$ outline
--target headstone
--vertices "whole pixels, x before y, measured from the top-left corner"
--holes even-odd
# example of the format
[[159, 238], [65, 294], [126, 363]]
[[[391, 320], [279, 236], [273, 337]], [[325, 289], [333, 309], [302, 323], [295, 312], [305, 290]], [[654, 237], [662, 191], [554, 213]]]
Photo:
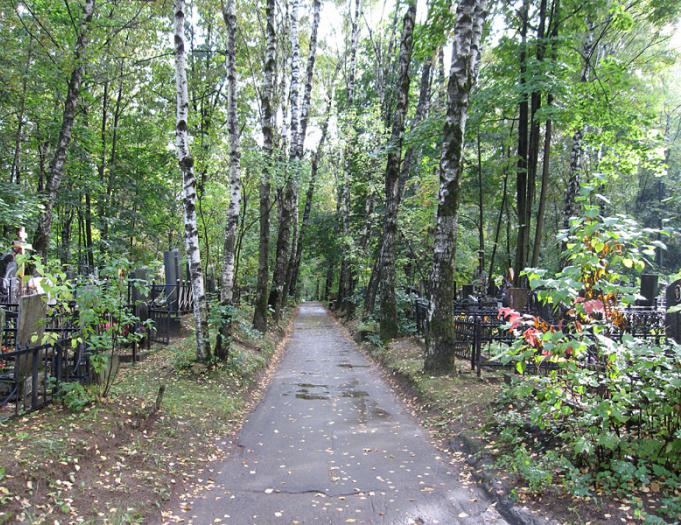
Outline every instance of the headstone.
[[164, 252], [165, 285], [165, 291], [168, 302], [169, 311], [176, 311], [178, 302], [177, 289], [177, 282], [180, 277], [180, 272], [179, 251], [176, 249]]
[[498, 298], [500, 294], [500, 290], [493, 280], [490, 280], [490, 281], [487, 288], [487, 294], [489, 297]]
[[462, 300], [468, 299], [469, 296], [474, 296], [475, 294], [474, 285], [472, 284], [464, 284], [462, 288]]
[[522, 310], [527, 306], [529, 298], [529, 290], [526, 288], [508, 288], [506, 292], [507, 293], [508, 303], [510, 307], [516, 310]]
[[[666, 314], [666, 333], [669, 338], [674, 339], [677, 343], [681, 344], [681, 311], [677, 312]], [[680, 279], [668, 285], [666, 292], [666, 305], [668, 309], [681, 304], [681, 279]]]
[[658, 274], [642, 274], [641, 278], [640, 295], [644, 298], [637, 301], [637, 305], [642, 306], [654, 306], [658, 291]]
[[[40, 345], [44, 331], [47, 312], [47, 298], [44, 293], [20, 297], [19, 302], [16, 341], [17, 350]], [[33, 379], [32, 375], [34, 354], [29, 353], [17, 357], [16, 366], [16, 376], [19, 389], [19, 400], [26, 408], [33, 389]]]

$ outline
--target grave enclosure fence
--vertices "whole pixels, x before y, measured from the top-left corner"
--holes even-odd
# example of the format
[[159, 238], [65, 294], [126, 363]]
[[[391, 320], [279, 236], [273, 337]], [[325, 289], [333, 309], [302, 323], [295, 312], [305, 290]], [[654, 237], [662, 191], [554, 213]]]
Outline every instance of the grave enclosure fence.
[[[504, 346], [510, 346], [516, 337], [505, 328], [507, 322], [499, 316], [499, 306], [494, 306], [457, 302], [452, 308], [451, 341], [453, 355], [459, 358], [470, 362], [471, 369], [480, 377], [482, 368], [501, 368], [514, 366], [514, 364], [504, 363], [494, 357], [502, 353]], [[665, 304], [661, 303], [642, 306], [633, 306], [619, 309], [622, 319], [621, 328], [611, 327], [607, 335], [618, 341], [626, 334], [645, 340], [653, 340], [657, 345], [676, 337], [670, 331], [670, 316], [665, 314]], [[424, 339], [428, 337], [429, 323], [429, 300], [411, 293], [410, 315], [416, 327], [416, 334]], [[558, 329], [558, 325], [548, 311], [535, 301], [530, 300], [520, 312], [540, 317]], [[538, 366], [530, 366], [526, 371], [532, 373], [544, 373], [554, 367], [547, 358]], [[585, 357], [584, 366], [593, 367], [600, 366], [598, 356], [590, 354]]]

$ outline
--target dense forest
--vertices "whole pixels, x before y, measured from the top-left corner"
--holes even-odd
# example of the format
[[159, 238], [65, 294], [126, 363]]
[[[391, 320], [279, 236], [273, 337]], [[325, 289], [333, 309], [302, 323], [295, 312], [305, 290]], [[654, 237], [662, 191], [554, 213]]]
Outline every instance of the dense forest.
[[[120, 278], [144, 267], [148, 281], [164, 282], [164, 254], [178, 248], [183, 261], [177, 279], [186, 279], [191, 296], [193, 360], [210, 365], [228, 360], [238, 330], [262, 334], [285, 318], [288, 307], [306, 300], [322, 301], [377, 349], [402, 336], [422, 336], [419, 372], [434, 376], [457, 373], [455, 316], [475, 316], [463, 307], [488, 301], [514, 338], [504, 352], [493, 345], [488, 358], [522, 375], [550, 361], [567, 375], [534, 377], [532, 391], [508, 389], [503, 400], [543, 429], [541, 419], [555, 421], [555, 435], [583, 436], [564, 464], [539, 467], [579, 477], [579, 470], [616, 472], [625, 457], [649, 466], [649, 477], [670, 481], [667, 518], [678, 511], [679, 405], [679, 350], [644, 350], [607, 330], [627, 332], [628, 305], [655, 307], [663, 320], [665, 303], [639, 294], [643, 275], [656, 274], [655, 293], [681, 277], [681, 4], [678, 0], [263, 0], [0, 0], [0, 245], [5, 256], [21, 245], [20, 275], [41, 274], [51, 295], [99, 275]], [[650, 402], [651, 423], [640, 432], [659, 445], [656, 458], [627, 439], [633, 417], [609, 419], [593, 432], [603, 402], [638, 395], [636, 387], [612, 383], [616, 357], [602, 359], [601, 351], [622, 357], [618, 372], [666, 393], [621, 403], [629, 407]], [[594, 362], [606, 363], [591, 409], [584, 408], [593, 377], [569, 365], [582, 353]], [[666, 371], [668, 380], [632, 365], [650, 360]], [[516, 452], [529, 443], [510, 419], [495, 424], [514, 428]], [[581, 485], [607, 490], [608, 484], [596, 476]], [[647, 334], [661, 346], [665, 327]], [[644, 481], [634, 473], [619, 485]], [[489, 311], [473, 322], [486, 324]], [[565, 402], [565, 391], [580, 401]], [[582, 409], [594, 418], [574, 416]]]

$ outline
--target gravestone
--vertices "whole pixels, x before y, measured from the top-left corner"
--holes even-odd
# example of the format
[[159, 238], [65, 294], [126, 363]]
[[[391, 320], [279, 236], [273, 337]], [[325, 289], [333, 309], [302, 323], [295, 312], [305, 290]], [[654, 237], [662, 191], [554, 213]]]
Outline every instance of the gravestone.
[[[46, 294], [37, 294], [28, 296], [24, 296], [19, 299], [19, 304], [17, 324], [16, 345], [18, 350], [40, 345], [44, 333], [47, 314], [47, 299]], [[17, 357], [15, 370], [19, 392], [18, 400], [26, 409], [30, 404], [30, 397], [33, 391], [33, 380], [32, 373], [34, 365], [34, 356], [39, 359], [41, 354], [28, 353]]]
[[176, 249], [164, 252], [165, 285], [166, 286], [165, 290], [169, 311], [176, 312], [178, 307], [177, 283], [180, 278], [180, 268], [179, 251]]
[[[674, 339], [677, 343], [681, 344], [681, 311], [677, 312], [667, 313], [665, 321], [666, 327], [666, 334], [669, 338]], [[680, 279], [668, 285], [666, 292], [666, 305], [668, 309], [681, 304], [681, 279]]]
[[474, 296], [475, 294], [474, 284], [464, 284], [462, 288], [462, 300], [466, 300], [470, 296]]
[[516, 310], [520, 310], [524, 309], [527, 305], [529, 300], [529, 290], [526, 288], [516, 288], [512, 287], [507, 289], [506, 291], [508, 302], [508, 306]]
[[640, 295], [644, 298], [637, 300], [636, 304], [639, 306], [653, 306], [658, 293], [658, 274], [642, 274], [641, 278]]

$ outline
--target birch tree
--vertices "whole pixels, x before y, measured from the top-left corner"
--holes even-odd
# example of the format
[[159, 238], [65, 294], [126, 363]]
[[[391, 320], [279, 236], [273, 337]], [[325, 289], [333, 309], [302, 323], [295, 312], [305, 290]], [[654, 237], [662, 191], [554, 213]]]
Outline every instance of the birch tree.
[[194, 163], [190, 149], [190, 139], [188, 127], [188, 112], [189, 108], [188, 85], [186, 71], [186, 55], [184, 29], [185, 17], [185, 0], [175, 0], [175, 30], [174, 35], [175, 57], [176, 97], [176, 151], [183, 182], [184, 237], [189, 269], [193, 300], [193, 312], [195, 321], [196, 355], [198, 361], [208, 361], [211, 356], [211, 351], [207, 313], [207, 304], [202, 273], [196, 210], [196, 181], [194, 173]]
[[231, 315], [230, 311], [233, 306], [233, 293], [235, 274], [235, 256], [241, 199], [241, 186], [239, 132], [237, 124], [237, 107], [236, 102], [237, 94], [236, 57], [236, 11], [235, 6], [236, 0], [227, 0], [227, 4], [222, 4], [223, 17], [227, 30], [227, 52], [226, 52], [228, 129], [230, 149], [229, 158], [229, 174], [230, 196], [225, 233], [220, 295], [221, 303], [221, 323], [216, 345], [216, 355], [222, 359], [227, 357]]
[[[353, 150], [353, 143], [352, 133], [347, 133], [343, 157], [343, 169], [339, 179], [340, 188], [338, 193], [339, 203], [339, 213], [340, 231], [344, 242], [348, 242], [350, 234], [350, 186]], [[347, 112], [351, 114], [353, 108], [359, 34], [360, 0], [355, 0], [354, 16], [351, 17], [350, 63], [346, 78], [347, 104]], [[349, 313], [351, 308], [348, 299], [352, 292], [352, 276], [348, 254], [348, 246], [345, 246], [344, 252], [341, 258], [339, 275], [337, 307]], [[353, 125], [349, 121], [348, 126]]]
[[291, 138], [289, 152], [289, 167], [280, 205], [280, 222], [277, 240], [275, 262], [272, 287], [270, 294], [270, 304], [274, 309], [274, 318], [279, 320], [285, 300], [286, 277], [290, 251], [294, 214], [297, 214], [297, 182], [299, 170], [298, 143], [300, 139], [300, 123], [299, 86], [300, 68], [298, 24], [298, 14], [300, 0], [292, 0], [290, 6], [290, 24], [289, 31], [291, 51], [291, 77], [289, 94], [290, 120], [289, 130]]
[[380, 332], [382, 339], [387, 340], [396, 337], [399, 331], [397, 315], [397, 305], [395, 295], [395, 243], [397, 235], [397, 218], [399, 202], [400, 184], [400, 165], [406, 113], [408, 109], [410, 80], [409, 72], [413, 43], [413, 32], [416, 14], [416, 0], [410, 0], [403, 22], [403, 31], [399, 56], [399, 74], [397, 100], [394, 116], [387, 160], [385, 180], [385, 189], [386, 209], [384, 219], [381, 274], [383, 278], [381, 285]]
[[270, 203], [270, 182], [272, 165], [273, 135], [274, 118], [272, 101], [276, 68], [275, 0], [267, 0], [266, 7], [266, 39], [267, 43], [264, 70], [264, 79], [261, 94], [263, 149], [265, 164], [261, 174], [259, 192], [259, 225], [260, 229], [259, 238], [258, 271], [255, 309], [253, 323], [254, 328], [264, 332], [267, 327], [269, 264], [269, 225]]
[[[291, 158], [294, 163], [294, 169], [302, 161], [304, 154], [304, 143], [308, 124], [317, 48], [318, 26], [319, 28], [321, 0], [313, 0], [312, 13], [312, 22], [306, 71], [305, 83], [300, 111], [300, 121], [297, 135], [294, 140]], [[296, 186], [292, 208], [293, 212], [293, 239], [286, 277], [286, 292], [281, 301], [285, 301], [287, 296], [294, 295], [302, 252], [301, 239], [303, 235], [302, 226], [298, 229], [298, 191]], [[308, 191], [306, 195], [310, 193], [310, 187], [314, 192], [314, 185], [311, 174], [311, 181], [312, 185], [308, 185]], [[328, 126], [328, 112], [331, 108], [327, 107], [327, 114], [324, 126]], [[306, 197], [305, 211], [309, 203], [311, 207], [311, 200]], [[315, 169], [313, 159], [313, 169]]]
[[95, 5], [95, 0], [86, 0], [83, 10], [83, 15], [80, 25], [74, 53], [74, 68], [71, 73], [65, 100], [61, 126], [57, 143], [49, 168], [49, 175], [44, 203], [44, 208], [40, 216], [32, 247], [42, 256], [46, 258], [49, 246], [51, 226], [53, 221], [53, 210], [64, 174], [66, 156], [71, 140], [73, 125], [75, 120], [77, 103], [79, 99], [87, 52], [89, 26], [93, 17]]
[[454, 267], [458, 220], [459, 191], [462, 167], [464, 140], [470, 93], [476, 79], [480, 57], [481, 38], [486, 11], [486, 0], [461, 0], [457, 8], [452, 57], [448, 86], [448, 105], [444, 131], [433, 260], [430, 282], [429, 332], [424, 367], [430, 373], [448, 372], [452, 367], [451, 343], [452, 307], [454, 296]]

